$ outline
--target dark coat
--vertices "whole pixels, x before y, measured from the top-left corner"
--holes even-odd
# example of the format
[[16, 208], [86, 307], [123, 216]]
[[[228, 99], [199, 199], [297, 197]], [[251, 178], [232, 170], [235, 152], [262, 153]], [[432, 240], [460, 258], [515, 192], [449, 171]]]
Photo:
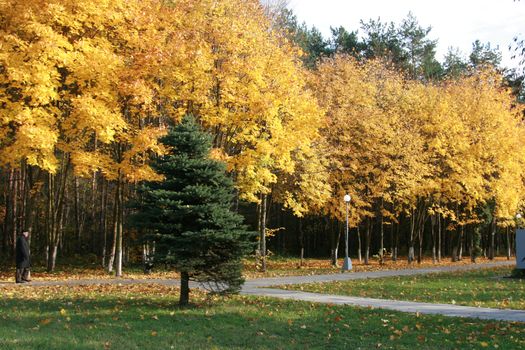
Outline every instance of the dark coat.
[[19, 235], [17, 239], [16, 246], [16, 268], [20, 269], [25, 268], [29, 268], [30, 266], [30, 258], [29, 245], [27, 240], [23, 235]]

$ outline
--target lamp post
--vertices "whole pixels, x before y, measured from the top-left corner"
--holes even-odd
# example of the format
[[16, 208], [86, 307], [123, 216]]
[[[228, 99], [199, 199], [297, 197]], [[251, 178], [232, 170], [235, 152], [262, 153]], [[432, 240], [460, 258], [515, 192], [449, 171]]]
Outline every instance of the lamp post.
[[343, 264], [342, 271], [350, 271], [352, 268], [352, 264], [351, 260], [349, 256], [348, 235], [349, 235], [349, 204], [351, 200], [351, 196], [347, 194], [344, 196], [344, 200], [346, 204], [346, 217], [345, 238], [345, 256]]

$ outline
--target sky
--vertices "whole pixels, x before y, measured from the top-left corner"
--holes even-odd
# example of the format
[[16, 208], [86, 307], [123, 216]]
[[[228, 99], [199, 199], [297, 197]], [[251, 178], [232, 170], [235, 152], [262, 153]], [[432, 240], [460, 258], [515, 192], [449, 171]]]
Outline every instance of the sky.
[[335, 27], [343, 26], [350, 31], [354, 31], [360, 28], [360, 20], [376, 19], [380, 18], [383, 23], [392, 21], [398, 25], [411, 11], [415, 16], [422, 27], [433, 27], [429, 35], [429, 39], [438, 39], [437, 54], [438, 60], [442, 61], [449, 47], [458, 48], [466, 58], [471, 51], [473, 42], [478, 39], [483, 43], [490, 42], [492, 47], [499, 46], [503, 59], [501, 65], [512, 68], [518, 65], [517, 60], [511, 60], [512, 54], [508, 47], [513, 43], [513, 38], [518, 35], [525, 38], [525, 1], [503, 0], [444, 0], [438, 1], [406, 0], [289, 0], [289, 6], [297, 16], [300, 22], [306, 22], [308, 26], [314, 26], [320, 30], [326, 38], [330, 35], [330, 26]]

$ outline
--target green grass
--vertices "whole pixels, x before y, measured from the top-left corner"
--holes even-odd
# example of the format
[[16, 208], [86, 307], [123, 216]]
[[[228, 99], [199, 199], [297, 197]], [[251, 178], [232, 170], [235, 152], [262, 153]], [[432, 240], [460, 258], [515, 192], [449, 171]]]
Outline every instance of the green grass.
[[506, 267], [463, 272], [444, 273], [414, 276], [392, 277], [376, 279], [350, 281], [346, 282], [333, 282], [318, 284], [310, 284], [282, 287], [286, 289], [302, 290], [319, 293], [399, 300], [452, 304], [485, 307], [515, 309], [525, 310], [525, 280], [502, 278], [504, 276], [509, 276], [512, 268]]
[[196, 304], [188, 308], [181, 309], [176, 306], [177, 291], [174, 287], [148, 286], [45, 287], [33, 288], [7, 287], [0, 289], [0, 349], [370, 349], [374, 348], [395, 349], [481, 349], [485, 348], [516, 349], [525, 347], [525, 324], [417, 315], [342, 306], [283, 301], [239, 296], [228, 299], [217, 297], [210, 298], [198, 293], [192, 297]]

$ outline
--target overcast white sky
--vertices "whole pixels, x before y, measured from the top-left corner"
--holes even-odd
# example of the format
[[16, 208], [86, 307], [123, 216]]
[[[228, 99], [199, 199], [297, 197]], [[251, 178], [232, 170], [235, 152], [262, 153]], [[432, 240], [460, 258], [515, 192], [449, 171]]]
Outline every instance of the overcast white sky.
[[503, 55], [503, 65], [509, 67], [515, 67], [518, 63], [511, 59], [511, 53], [508, 48], [517, 34], [525, 35], [525, 1], [503, 0], [447, 0], [435, 1], [413, 0], [366, 0], [362, 1], [346, 0], [290, 0], [290, 7], [297, 16], [300, 22], [305, 22], [310, 26], [315, 25], [327, 38], [330, 26], [337, 27], [341, 25], [350, 31], [359, 29], [361, 18], [366, 21], [371, 18], [375, 19], [380, 18], [383, 23], [392, 21], [398, 24], [405, 18], [410, 11], [415, 15], [422, 27], [433, 27], [428, 37], [438, 40], [437, 58], [441, 61], [449, 46], [458, 47], [465, 57], [471, 52], [472, 42], [478, 39], [483, 43], [490, 42], [492, 47], [498, 46]]

